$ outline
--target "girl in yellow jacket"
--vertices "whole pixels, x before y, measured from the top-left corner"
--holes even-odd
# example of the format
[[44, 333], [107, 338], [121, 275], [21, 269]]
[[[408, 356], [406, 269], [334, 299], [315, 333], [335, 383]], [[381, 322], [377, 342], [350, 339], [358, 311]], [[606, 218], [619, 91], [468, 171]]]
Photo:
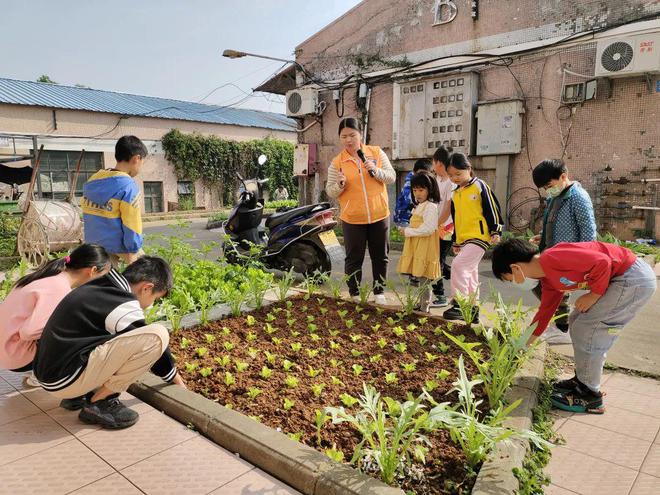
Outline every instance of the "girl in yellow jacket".
[[339, 138], [344, 150], [334, 158], [328, 169], [326, 191], [329, 197], [338, 199], [346, 252], [345, 265], [345, 273], [349, 276], [348, 283], [349, 292], [352, 297], [357, 297], [362, 275], [361, 271], [366, 249], [368, 245], [374, 282], [374, 295], [376, 304], [385, 304], [384, 289], [388, 263], [389, 211], [386, 184], [394, 183], [395, 173], [385, 153], [378, 146], [367, 146], [362, 143], [361, 128], [359, 121], [354, 118], [344, 118], [339, 125]]
[[[463, 317], [455, 299], [456, 293], [467, 296], [478, 293], [479, 284], [478, 273], [479, 264], [489, 246], [499, 242], [502, 229], [502, 223], [499, 203], [487, 183], [473, 176], [471, 166], [466, 156], [461, 153], [453, 153], [446, 168], [450, 180], [458, 186], [452, 193], [451, 214], [454, 220], [453, 249], [455, 256], [452, 266], [450, 283], [453, 300], [450, 308], [443, 313], [444, 318], [450, 320], [459, 320]], [[475, 310], [474, 324], [479, 321], [478, 306]]]

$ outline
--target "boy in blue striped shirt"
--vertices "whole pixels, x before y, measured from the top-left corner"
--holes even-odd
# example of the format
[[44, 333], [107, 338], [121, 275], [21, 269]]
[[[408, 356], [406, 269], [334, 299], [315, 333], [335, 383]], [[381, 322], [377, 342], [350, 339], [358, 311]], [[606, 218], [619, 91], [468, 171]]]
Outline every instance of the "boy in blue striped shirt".
[[114, 169], [102, 169], [95, 173], [83, 186], [83, 197], [82, 204], [85, 242], [102, 245], [111, 255], [111, 260], [116, 267], [120, 260], [131, 265], [142, 253], [143, 240], [141, 210], [141, 195], [139, 187], [133, 178], [138, 175], [148, 153], [145, 144], [136, 136], [124, 136], [117, 141], [115, 148], [115, 156], [117, 163]]

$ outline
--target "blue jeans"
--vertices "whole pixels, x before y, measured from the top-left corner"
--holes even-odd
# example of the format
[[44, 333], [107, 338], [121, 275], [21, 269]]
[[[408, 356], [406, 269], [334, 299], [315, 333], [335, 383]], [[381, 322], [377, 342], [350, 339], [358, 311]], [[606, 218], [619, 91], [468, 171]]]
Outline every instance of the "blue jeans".
[[576, 374], [579, 380], [594, 391], [599, 391], [603, 367], [607, 352], [615, 342], [626, 324], [630, 322], [648, 301], [656, 290], [657, 284], [655, 273], [646, 262], [639, 259], [622, 275], [612, 279], [606, 292], [585, 314], [574, 310], [569, 317], [570, 333], [574, 349]]

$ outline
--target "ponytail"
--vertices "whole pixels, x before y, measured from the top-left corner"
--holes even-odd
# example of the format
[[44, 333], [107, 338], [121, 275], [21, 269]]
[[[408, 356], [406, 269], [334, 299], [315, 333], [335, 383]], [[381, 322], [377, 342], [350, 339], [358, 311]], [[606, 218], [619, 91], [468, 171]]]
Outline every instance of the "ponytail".
[[21, 278], [15, 283], [14, 288], [20, 288], [38, 280], [58, 275], [66, 269], [75, 270], [95, 267], [100, 271], [107, 267], [108, 263], [110, 262], [108, 254], [103, 247], [93, 244], [82, 244], [65, 257], [53, 260], [49, 262], [44, 266], [37, 270]]
[[456, 152], [451, 155], [446, 166], [447, 168], [452, 167], [458, 170], [469, 170], [471, 177], [475, 177], [474, 176], [471, 165], [466, 155], [460, 152]]

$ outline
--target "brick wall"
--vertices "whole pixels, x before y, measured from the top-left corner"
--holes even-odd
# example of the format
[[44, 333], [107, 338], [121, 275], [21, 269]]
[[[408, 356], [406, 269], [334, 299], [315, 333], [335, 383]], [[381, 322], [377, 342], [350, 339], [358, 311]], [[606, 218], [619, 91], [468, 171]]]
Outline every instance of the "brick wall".
[[[480, 75], [479, 101], [515, 97], [526, 100], [521, 153], [512, 157], [510, 187], [511, 205], [525, 204], [516, 211], [521, 218], [529, 218], [531, 209], [539, 205], [530, 199], [539, 197], [531, 179], [531, 168], [543, 159], [563, 156], [569, 167], [571, 177], [581, 182], [594, 199], [600, 231], [611, 231], [622, 238], [633, 238], [648, 227], [655, 214], [611, 207], [628, 200], [628, 205], [658, 205], [655, 185], [631, 184], [619, 185], [606, 183], [622, 176], [635, 181], [645, 178], [660, 178], [660, 159], [657, 154], [660, 138], [660, 93], [655, 92], [655, 78], [650, 92], [645, 77], [614, 79], [610, 87], [600, 81], [596, 100], [568, 107], [560, 104], [561, 81], [574, 82], [581, 79], [565, 74], [564, 69], [583, 74], [593, 74], [595, 59], [595, 42], [576, 47], [549, 49], [542, 52], [513, 58], [510, 67], [483, 66], [474, 68]], [[558, 1], [480, 1], [480, 20], [475, 23], [465, 16], [469, 1], [458, 2], [459, 13], [455, 21], [448, 25], [432, 27], [428, 17], [433, 1], [383, 2], [371, 0], [360, 4], [345, 16], [298, 47], [298, 61], [308, 61], [317, 71], [349, 70], [347, 59], [329, 56], [340, 53], [367, 53], [375, 47], [383, 54], [392, 55], [427, 50], [442, 50], [475, 37], [485, 39], [492, 44], [521, 41], [525, 35], [547, 36], [583, 30], [596, 25], [609, 25], [660, 11], [660, 2], [648, 1], [621, 2], [607, 1], [562, 2]], [[369, 123], [369, 143], [378, 145], [391, 155], [393, 87], [389, 81], [373, 87]], [[337, 135], [338, 118], [330, 91], [321, 91], [321, 98], [329, 104], [322, 118], [322, 126], [315, 126], [301, 137], [301, 142], [319, 143], [321, 164], [320, 183], [324, 184], [326, 167], [340, 150]], [[358, 116], [355, 101], [355, 88], [347, 88], [344, 97], [344, 116]], [[489, 182], [494, 181], [494, 170], [480, 170], [482, 163], [478, 157], [472, 157], [477, 173]], [[412, 162], [402, 161], [394, 165], [401, 170], [410, 169]], [[390, 25], [385, 42], [380, 32]], [[483, 49], [483, 45], [473, 41], [473, 49]], [[660, 222], [655, 230], [656, 238], [660, 233]], [[545, 32], [538, 31], [537, 26], [545, 26]], [[609, 164], [611, 172], [604, 171]]]

